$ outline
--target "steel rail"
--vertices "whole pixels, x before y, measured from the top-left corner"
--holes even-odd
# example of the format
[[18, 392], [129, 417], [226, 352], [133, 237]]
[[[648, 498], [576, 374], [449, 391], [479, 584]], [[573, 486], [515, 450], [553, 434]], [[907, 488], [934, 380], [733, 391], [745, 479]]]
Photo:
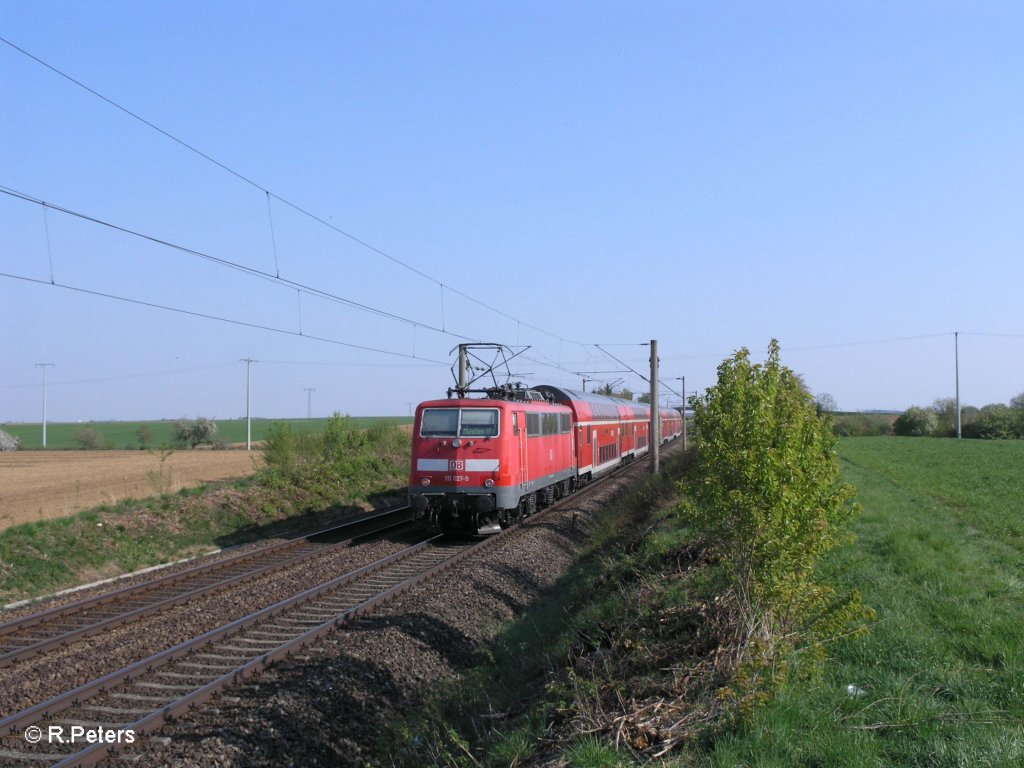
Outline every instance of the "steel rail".
[[[162, 611], [204, 595], [211, 594], [251, 579], [291, 567], [305, 560], [348, 545], [354, 540], [393, 529], [408, 523], [408, 506], [361, 518], [269, 546], [254, 552], [240, 553], [230, 558], [199, 566], [31, 615], [0, 625], [0, 648], [7, 647], [0, 655], [0, 668], [52, 649]], [[313, 539], [347, 531], [359, 531], [348, 539], [324, 546], [313, 543]], [[199, 580], [200, 586], [188, 590], [187, 583]], [[127, 606], [127, 610], [117, 610], [118, 605]], [[204, 578], [215, 577], [213, 581], [204, 582]]]
[[[0, 721], [0, 739], [17, 738], [26, 728], [41, 721], [82, 725], [81, 720], [55, 718], [61, 713], [77, 709], [108, 714], [142, 714], [133, 720], [120, 719], [123, 724], [110, 725], [87, 720], [84, 724], [139, 734], [152, 733], [169, 720], [206, 702], [221, 691], [244, 680], [385, 602], [505, 538], [499, 534], [471, 544], [449, 546], [441, 551], [455, 551], [434, 562], [429, 560], [413, 574], [398, 568], [443, 539], [445, 535], [436, 535], [418, 544], [305, 591], [58, 696]], [[89, 766], [124, 750], [122, 745], [98, 742], [72, 754], [0, 751], [0, 759], [19, 761], [36, 765], [51, 761], [61, 768]], [[620, 472], [613, 472], [554, 504], [507, 531], [525, 530], [531, 524], [541, 522], [550, 512], [590, 494]], [[371, 585], [371, 594], [352, 593], [357, 600], [351, 605], [338, 606], [338, 599], [346, 599], [345, 585], [360, 589], [359, 580], [396, 565], [397, 582]], [[147, 682], [145, 676], [169, 676], [173, 681], [201, 677], [199, 671], [168, 672], [176, 662], [198, 669], [215, 670], [214, 674], [196, 687]], [[101, 696], [129, 701], [128, 707], [87, 706], [88, 700]], [[152, 694], [152, 690], [184, 688], [193, 690], [169, 698]], [[151, 695], [118, 693], [116, 689], [120, 685], [142, 688]], [[131, 701], [158, 701], [145, 709], [132, 707]], [[259, 640], [261, 633], [269, 638], [286, 633], [293, 635], [289, 639]], [[252, 651], [269, 642], [273, 647]], [[326, 600], [321, 607], [314, 602], [319, 598]], [[245, 631], [251, 629], [253, 637], [244, 637]], [[326, 619], [317, 613], [331, 613]]]
[[[223, 661], [244, 652], [236, 643], [250, 643], [249, 651], [265, 640], [238, 637], [247, 629], [262, 630], [270, 635], [290, 632], [292, 637], [261, 651], [246, 654], [251, 657], [225, 671], [215, 663], [207, 667], [218, 670], [213, 678], [183, 696], [172, 697], [139, 719], [122, 725], [102, 725], [112, 730], [131, 730], [144, 734], [156, 729], [167, 719], [207, 700], [217, 692], [262, 670], [268, 665], [369, 610], [380, 603], [438, 573], [469, 554], [491, 544], [495, 538], [468, 544], [431, 547], [445, 537], [438, 535], [406, 549], [305, 591], [105, 676], [0, 721], [0, 733], [9, 738], [24, 733], [24, 729], [43, 720], [54, 724], [56, 715], [73, 708], [89, 709], [82, 704], [102, 693], [117, 698], [114, 688], [120, 684], [144, 685], [143, 676], [165, 674], [169, 664], [207, 657]], [[92, 765], [118, 746], [98, 743], [72, 755], [50, 755], [57, 765]], [[0, 759], [38, 763], [51, 758], [37, 752], [18, 753], [3, 749]], [[365, 578], [390, 567], [394, 572], [384, 589], [359, 583]], [[358, 590], [343, 608], [331, 603], [330, 596], [348, 586]], [[325, 621], [310, 620], [318, 611], [331, 613]], [[410, 571], [409, 567], [422, 552], [424, 562]], [[307, 605], [318, 598], [326, 598], [326, 606]], [[293, 630], [277, 624], [293, 622]], [[344, 592], [333, 599], [334, 603], [347, 596]], [[193, 661], [191, 666], [202, 667], [202, 661]], [[220, 641], [230, 642], [218, 648]], [[190, 676], [201, 676], [193, 671]]]

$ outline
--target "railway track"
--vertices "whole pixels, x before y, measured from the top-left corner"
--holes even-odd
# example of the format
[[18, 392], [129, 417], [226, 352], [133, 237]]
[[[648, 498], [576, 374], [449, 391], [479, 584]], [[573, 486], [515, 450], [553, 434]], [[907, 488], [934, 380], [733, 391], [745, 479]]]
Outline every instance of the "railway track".
[[[503, 538], [503, 534], [472, 542], [454, 542], [439, 535], [231, 622], [0, 720], [0, 766], [89, 766], [115, 755], [132, 761], [132, 748], [169, 721], [183, 714], [349, 622], [388, 599], [407, 590]], [[611, 477], [593, 483], [549, 509], [579, 500], [602, 487]], [[526, 520], [523, 527], [542, 522], [548, 509]]]
[[[429, 578], [496, 540], [497, 536], [480, 542], [452, 542], [438, 535], [358, 570], [334, 579], [77, 688], [0, 721], [0, 764], [7, 766], [88, 766], [136, 742], [171, 718], [179, 715], [346, 623], [385, 600]], [[82, 744], [92, 736], [94, 743]]]
[[270, 573], [295, 566], [309, 559], [348, 545], [355, 539], [404, 525], [409, 520], [409, 507], [373, 515], [307, 535], [146, 581], [132, 586], [98, 595], [0, 625], [0, 668], [144, 617], [156, 614], [172, 607]]

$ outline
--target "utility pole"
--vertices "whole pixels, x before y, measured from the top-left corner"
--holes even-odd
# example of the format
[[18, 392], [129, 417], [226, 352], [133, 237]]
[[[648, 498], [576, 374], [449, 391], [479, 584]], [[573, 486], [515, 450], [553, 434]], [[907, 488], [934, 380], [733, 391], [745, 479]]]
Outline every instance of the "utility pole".
[[660, 438], [661, 434], [658, 372], [659, 368], [658, 361], [657, 340], [652, 339], [650, 343], [650, 362], [651, 372], [650, 376], [651, 388], [651, 409], [650, 440], [651, 472], [656, 475], [659, 470], [660, 456]]
[[246, 411], [247, 431], [246, 450], [251, 452], [251, 366], [256, 360], [249, 358], [245, 358], [240, 360], [247, 363], [247, 378], [246, 401]]
[[34, 367], [42, 368], [43, 373], [42, 430], [42, 448], [46, 449], [47, 443], [47, 367], [55, 367], [54, 363], [36, 363]]
[[311, 394], [317, 390], [314, 388], [304, 388], [304, 390], [307, 394], [307, 419], [311, 419]]
[[684, 452], [687, 448], [687, 434], [686, 411], [686, 396], [685, 375], [679, 378], [681, 383], [682, 399], [682, 430], [683, 446]]
[[956, 433], [957, 439], [961, 439], [961, 411], [960, 402], [959, 379], [958, 343], [958, 332], [954, 332], [955, 346], [955, 365], [956, 419]]

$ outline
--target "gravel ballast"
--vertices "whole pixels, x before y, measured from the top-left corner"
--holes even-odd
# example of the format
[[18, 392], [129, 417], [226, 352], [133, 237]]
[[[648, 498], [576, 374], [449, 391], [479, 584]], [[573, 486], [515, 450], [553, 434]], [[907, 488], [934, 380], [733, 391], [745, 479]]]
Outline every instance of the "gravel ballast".
[[311, 646], [301, 654], [279, 664], [142, 742], [135, 766], [362, 766], [375, 764], [383, 724], [415, 711], [442, 683], [456, 680], [483, 660], [483, 654], [502, 629], [563, 576], [575, 562], [592, 514], [647, 472], [646, 462], [630, 467], [601, 488], [501, 537], [494, 545]]

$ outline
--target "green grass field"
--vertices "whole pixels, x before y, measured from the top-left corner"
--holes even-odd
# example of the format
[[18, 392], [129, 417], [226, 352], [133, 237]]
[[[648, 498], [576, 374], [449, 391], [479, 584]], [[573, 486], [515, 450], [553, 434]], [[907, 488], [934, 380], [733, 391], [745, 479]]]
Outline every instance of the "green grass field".
[[[930, 438], [863, 437], [842, 439], [838, 446], [845, 478], [857, 486], [863, 511], [852, 526], [858, 540], [831, 553], [823, 578], [842, 591], [858, 589], [877, 615], [866, 637], [836, 639], [821, 676], [797, 679], [743, 723], [722, 725], [650, 764], [669, 768], [789, 768], [1020, 767], [1024, 763], [1024, 441], [964, 441]], [[445, 697], [432, 716], [405, 725], [396, 739], [399, 754], [414, 732], [444, 760], [419, 761], [456, 766], [507, 766], [538, 750], [538, 742], [560, 734], [557, 749], [567, 764], [581, 768], [616, 768], [647, 763], [633, 759], [623, 744], [617, 751], [602, 723], [653, 691], [671, 704], [676, 693], [673, 670], [688, 670], [700, 657], [689, 658], [692, 609], [721, 586], [712, 569], [687, 571], [679, 555], [693, 536], [668, 509], [642, 525], [647, 530], [635, 546], [616, 546], [595, 572], [567, 578], [547, 599], [558, 604], [531, 606], [497, 644], [494, 664]], [[573, 677], [546, 677], [557, 658], [582, 672]], [[497, 728], [489, 712], [523, 712]], [[546, 696], [538, 696], [538, 677], [548, 686]], [[585, 591], [577, 603], [571, 598], [574, 590]]]
[[[80, 449], [81, 445], [76, 439], [76, 434], [84, 428], [92, 428], [102, 437], [104, 447], [110, 449], [138, 449], [142, 447], [137, 433], [144, 424], [151, 433], [152, 441], [149, 447], [155, 448], [173, 445], [174, 420], [159, 421], [56, 423], [47, 423], [47, 450]], [[19, 424], [0, 424], [0, 429], [20, 439], [22, 450], [40, 449], [42, 445], [42, 424]], [[246, 439], [246, 421], [242, 419], [217, 420], [218, 438], [228, 443], [243, 443]], [[328, 418], [285, 420], [297, 431], [321, 432], [327, 424]], [[409, 424], [413, 419], [406, 417], [351, 417], [353, 425], [359, 429], [381, 421], [398, 424]], [[276, 420], [255, 418], [252, 422], [252, 440], [257, 441], [264, 439]]]
[[838, 446], [846, 478], [857, 486], [864, 511], [854, 528], [859, 540], [828, 563], [834, 582], [862, 590], [865, 603], [877, 610], [877, 621], [866, 638], [836, 644], [824, 680], [795, 686], [765, 708], [740, 733], [718, 740], [706, 760], [716, 766], [1024, 766], [1024, 455], [1024, 442], [909, 438], [845, 438]]

